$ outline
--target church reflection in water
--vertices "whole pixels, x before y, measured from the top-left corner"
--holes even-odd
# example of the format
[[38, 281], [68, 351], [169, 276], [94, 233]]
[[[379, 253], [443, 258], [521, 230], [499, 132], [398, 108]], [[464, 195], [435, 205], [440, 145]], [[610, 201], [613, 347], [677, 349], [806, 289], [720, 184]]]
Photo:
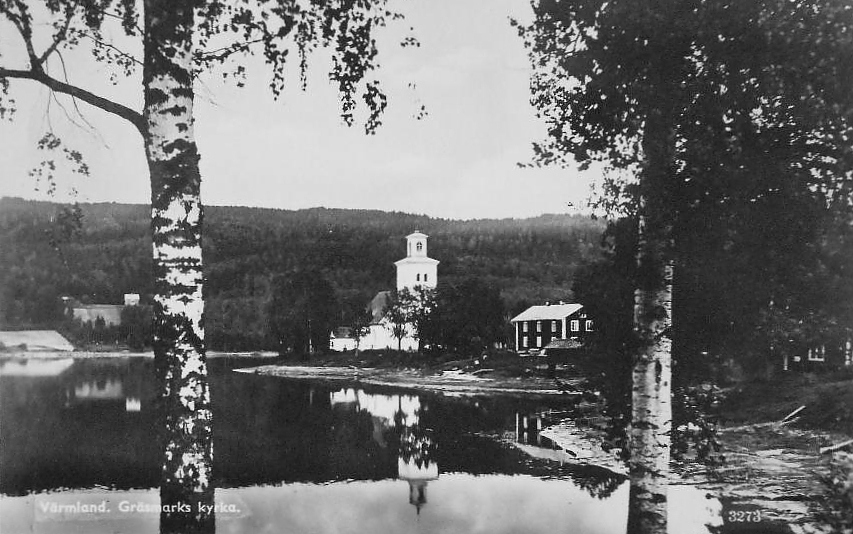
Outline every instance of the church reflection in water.
[[427, 501], [427, 483], [439, 479], [439, 468], [436, 457], [437, 443], [433, 435], [433, 431], [421, 423], [421, 415], [428, 410], [428, 405], [415, 395], [398, 395], [370, 394], [358, 389], [347, 388], [329, 393], [331, 406], [344, 406], [356, 412], [369, 414], [373, 424], [373, 440], [381, 447], [386, 448], [396, 444], [397, 452], [397, 468], [396, 479], [407, 481], [409, 488], [409, 503], [415, 506], [418, 514]]

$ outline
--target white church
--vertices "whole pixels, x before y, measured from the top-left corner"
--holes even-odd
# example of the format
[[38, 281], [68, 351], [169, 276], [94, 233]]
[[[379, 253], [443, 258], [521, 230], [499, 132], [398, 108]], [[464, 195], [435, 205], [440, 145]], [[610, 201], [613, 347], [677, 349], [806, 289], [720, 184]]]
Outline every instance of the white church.
[[[437, 270], [439, 261], [429, 257], [427, 251], [427, 235], [418, 231], [406, 236], [406, 257], [396, 262], [396, 287], [398, 292], [405, 288], [411, 290], [419, 286], [424, 288], [435, 289], [437, 285]], [[367, 335], [361, 339], [359, 346], [360, 350], [394, 349], [398, 348], [398, 340], [393, 334], [391, 324], [386, 315], [387, 307], [392, 297], [391, 291], [380, 291], [367, 306], [373, 314], [373, 322]], [[337, 351], [355, 350], [356, 340], [341, 330], [337, 329], [330, 337], [330, 349]], [[417, 350], [418, 344], [412, 326], [408, 324], [406, 335], [401, 339], [400, 348], [407, 351]]]

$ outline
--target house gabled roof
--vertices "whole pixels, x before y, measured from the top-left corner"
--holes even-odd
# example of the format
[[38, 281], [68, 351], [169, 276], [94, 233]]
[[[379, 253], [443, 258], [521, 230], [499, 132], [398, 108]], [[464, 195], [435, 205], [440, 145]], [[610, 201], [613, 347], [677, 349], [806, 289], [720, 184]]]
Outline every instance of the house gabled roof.
[[584, 307], [580, 304], [570, 303], [568, 304], [544, 305], [532, 306], [512, 319], [511, 322], [515, 322], [539, 320], [561, 320], [577, 312]]

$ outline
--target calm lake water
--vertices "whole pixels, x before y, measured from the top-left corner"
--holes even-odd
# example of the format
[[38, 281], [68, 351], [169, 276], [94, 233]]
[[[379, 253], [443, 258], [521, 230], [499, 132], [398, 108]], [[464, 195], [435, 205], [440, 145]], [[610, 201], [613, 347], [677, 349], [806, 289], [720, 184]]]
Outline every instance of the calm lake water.
[[[427, 533], [626, 533], [628, 486], [623, 478], [602, 469], [577, 467], [565, 462], [566, 454], [538, 435], [538, 428], [550, 422], [542, 413], [563, 408], [560, 399], [489, 396], [461, 398], [388, 389], [362, 389], [232, 372], [233, 368], [258, 364], [244, 358], [222, 358], [210, 360], [213, 409], [218, 533], [285, 532], [313, 534], [422, 532]], [[158, 493], [159, 459], [153, 414], [153, 361], [144, 357], [42, 360], [0, 359], [0, 533], [154, 533], [158, 531]], [[706, 524], [719, 524], [719, 504], [692, 487], [674, 487], [670, 497], [671, 533], [707, 532]]]

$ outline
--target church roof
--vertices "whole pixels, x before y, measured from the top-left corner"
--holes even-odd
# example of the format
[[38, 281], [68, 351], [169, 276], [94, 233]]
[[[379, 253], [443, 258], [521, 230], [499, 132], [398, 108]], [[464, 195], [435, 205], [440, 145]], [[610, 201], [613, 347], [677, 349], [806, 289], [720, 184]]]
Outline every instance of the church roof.
[[580, 304], [572, 303], [567, 304], [545, 305], [532, 306], [512, 319], [511, 322], [515, 322], [537, 320], [561, 320], [575, 313], [584, 307]]
[[373, 298], [367, 307], [373, 317], [373, 323], [378, 323], [384, 316], [387, 308], [391, 301], [391, 291], [379, 291]]
[[344, 326], [340, 326], [335, 328], [332, 332], [332, 337], [336, 339], [352, 338], [352, 328]]
[[406, 236], [407, 239], [415, 237], [429, 238], [427, 237], [429, 236], [423, 233], [418, 230], [415, 230], [414, 232]]
[[395, 265], [408, 264], [408, 263], [415, 264], [432, 264], [437, 265], [440, 261], [426, 256], [413, 256], [404, 258], [395, 262]]

